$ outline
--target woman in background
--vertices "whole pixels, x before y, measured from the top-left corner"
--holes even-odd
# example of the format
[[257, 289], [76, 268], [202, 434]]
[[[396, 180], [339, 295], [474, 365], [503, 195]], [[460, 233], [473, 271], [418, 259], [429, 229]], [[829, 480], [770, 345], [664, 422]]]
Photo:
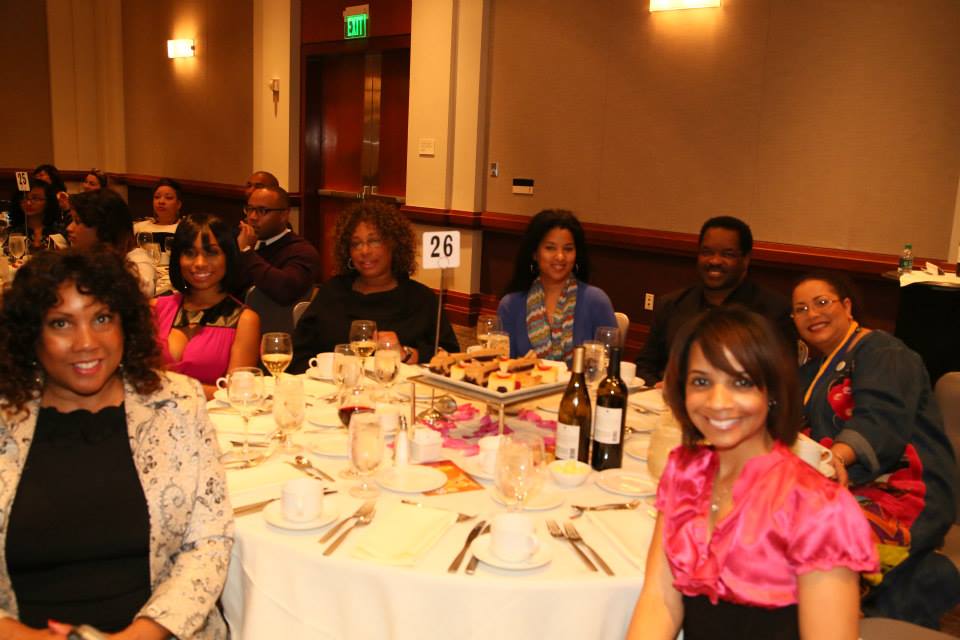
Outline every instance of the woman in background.
[[180, 220], [182, 204], [182, 191], [178, 182], [168, 178], [161, 178], [154, 187], [152, 201], [153, 217], [134, 223], [134, 229], [135, 239], [140, 234], [146, 232], [152, 234], [152, 242], [157, 245], [157, 251], [160, 256], [160, 263], [157, 269], [157, 277], [156, 290], [157, 294], [164, 293], [172, 289], [169, 274], [169, 256], [166, 249], [167, 239], [172, 238], [176, 231]]
[[597, 327], [617, 325], [613, 307], [607, 295], [600, 289], [589, 284], [590, 269], [584, 233], [581, 224], [571, 212], [563, 210], [545, 210], [534, 216], [527, 227], [516, 259], [512, 278], [498, 307], [498, 315], [502, 328], [510, 334], [511, 356], [520, 356], [532, 349], [542, 358], [570, 362], [574, 347], [586, 340], [593, 340]]
[[[349, 330], [352, 320], [364, 319], [376, 321], [379, 334], [394, 333], [404, 351], [403, 361], [409, 363], [426, 362], [433, 356], [437, 322], [437, 297], [430, 288], [410, 278], [416, 269], [413, 233], [410, 223], [396, 208], [380, 203], [365, 201], [348, 208], [336, 222], [334, 251], [339, 274], [322, 285], [297, 326], [294, 337], [294, 357], [289, 370], [295, 373], [304, 372], [309, 359], [318, 353], [332, 351], [336, 344], [349, 342]], [[459, 351], [459, 342], [446, 316], [441, 316], [440, 346], [450, 352]]]
[[215, 605], [225, 582], [233, 537], [232, 515], [216, 439], [199, 385], [183, 376], [158, 371], [159, 356], [148, 304], [120, 257], [113, 252], [92, 253], [72, 250], [40, 253], [21, 268], [0, 302], [0, 514], [0, 638], [63, 638], [69, 625], [90, 624], [120, 639], [225, 639], [227, 628]]
[[674, 638], [682, 627], [686, 640], [741, 638], [828, 640], [855, 640], [858, 636], [859, 572], [876, 570], [877, 562], [867, 523], [849, 491], [827, 479], [790, 451], [801, 419], [795, 367], [781, 338], [765, 318], [734, 305], [707, 310], [681, 330], [672, 347], [665, 377], [665, 397], [683, 432], [683, 445], [672, 452], [658, 486], [656, 505], [659, 512], [648, 556], [643, 588], [629, 630], [628, 638]]
[[99, 244], [107, 245], [128, 261], [132, 270], [138, 278], [141, 290], [148, 299], [154, 297], [156, 271], [152, 258], [141, 248], [135, 246], [133, 235], [133, 222], [128, 206], [121, 196], [111, 189], [106, 188], [72, 195], [70, 199], [71, 205], [71, 221], [67, 228], [67, 233], [71, 246], [81, 249], [90, 250]]
[[93, 167], [86, 175], [82, 183], [82, 188], [84, 192], [94, 191], [103, 188], [107, 188], [108, 184], [108, 180], [105, 173]]
[[951, 560], [937, 551], [955, 519], [955, 461], [930, 384], [927, 371], [919, 355], [887, 333], [862, 327], [855, 319], [855, 297], [848, 279], [833, 273], [813, 273], [800, 279], [793, 290], [793, 318], [800, 336], [812, 350], [814, 356], [799, 370], [805, 416], [812, 437], [831, 449], [839, 483], [850, 486], [871, 526], [880, 556], [881, 572], [863, 576], [867, 588], [862, 605], [865, 615], [896, 618], [937, 629], [942, 615], [960, 601], [960, 576]]
[[259, 315], [230, 294], [238, 270], [239, 253], [231, 227], [217, 217], [205, 214], [195, 214], [181, 220], [174, 238], [169, 277], [177, 292], [154, 299], [154, 307], [158, 336], [161, 344], [164, 364], [168, 369], [194, 377], [200, 381], [208, 398], [212, 399], [217, 379], [236, 367], [257, 366], [259, 360], [260, 328]]
[[45, 249], [62, 249], [67, 247], [65, 227], [61, 225], [61, 213], [57, 198], [57, 190], [52, 186], [42, 181], [35, 181], [28, 192], [23, 193], [20, 205], [24, 215], [24, 222], [28, 238], [29, 250], [33, 252]]

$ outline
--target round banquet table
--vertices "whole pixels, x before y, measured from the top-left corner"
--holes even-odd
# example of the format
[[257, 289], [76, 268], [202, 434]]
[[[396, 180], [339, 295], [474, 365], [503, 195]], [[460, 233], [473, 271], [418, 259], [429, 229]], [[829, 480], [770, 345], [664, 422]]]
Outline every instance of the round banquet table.
[[[480, 563], [473, 576], [463, 573], [471, 554], [467, 554], [456, 575], [446, 571], [475, 524], [507, 510], [492, 498], [492, 482], [481, 480], [484, 489], [443, 495], [404, 494], [382, 489], [377, 506], [409, 498], [426, 505], [478, 515], [474, 520], [453, 524], [434, 546], [421, 555], [413, 566], [392, 566], [355, 558], [351, 552], [365, 530], [358, 527], [330, 557], [318, 540], [332, 525], [308, 531], [291, 531], [269, 525], [260, 511], [236, 517], [236, 537], [222, 603], [234, 639], [286, 638], [358, 639], [363, 638], [425, 639], [474, 638], [623, 638], [641, 587], [646, 552], [656, 515], [646, 502], [636, 510], [636, 541], [629, 549], [611, 539], [589, 514], [573, 520], [584, 539], [601, 555], [616, 575], [589, 571], [567, 541], [550, 537], [543, 520], [550, 518], [564, 524], [574, 512], [570, 504], [592, 505], [630, 501], [630, 497], [614, 494], [597, 486], [593, 472], [584, 485], [573, 489], [561, 489], [548, 478], [543, 490], [562, 494], [562, 505], [544, 511], [530, 511], [540, 541], [552, 555], [551, 561], [540, 568], [513, 572]], [[276, 452], [264, 463], [251, 469], [228, 470], [228, 484], [234, 508], [278, 496], [284, 482], [304, 475], [285, 461], [292, 457]], [[309, 454], [311, 461], [336, 479], [337, 494], [325, 497], [325, 511], [331, 506], [340, 519], [352, 514], [362, 502], [347, 493], [357, 481], [340, 479], [338, 473], [348, 466], [346, 458]], [[312, 437], [323, 437], [322, 431], [308, 426], [296, 438], [309, 447]], [[467, 468], [472, 463], [457, 451], [443, 449], [443, 456]], [[624, 455], [624, 468], [646, 472], [646, 463]], [[628, 422], [636, 424], [653, 418], [631, 411]], [[534, 403], [540, 406], [560, 401], [558, 395]], [[215, 412], [210, 416], [219, 428], [226, 418]], [[221, 433], [221, 446], [229, 446], [229, 439]]]

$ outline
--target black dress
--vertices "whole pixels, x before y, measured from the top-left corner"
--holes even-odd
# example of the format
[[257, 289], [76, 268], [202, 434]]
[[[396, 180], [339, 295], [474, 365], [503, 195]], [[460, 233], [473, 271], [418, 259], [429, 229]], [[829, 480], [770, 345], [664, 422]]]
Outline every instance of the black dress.
[[31, 627], [46, 628], [48, 619], [74, 624], [87, 623], [106, 631], [117, 632], [128, 626], [151, 595], [149, 561], [150, 527], [146, 500], [132, 457], [122, 405], [92, 413], [83, 409], [64, 414], [52, 408], [40, 408], [34, 439], [27, 457], [11, 510], [6, 543], [7, 566], [18, 605], [20, 621]]

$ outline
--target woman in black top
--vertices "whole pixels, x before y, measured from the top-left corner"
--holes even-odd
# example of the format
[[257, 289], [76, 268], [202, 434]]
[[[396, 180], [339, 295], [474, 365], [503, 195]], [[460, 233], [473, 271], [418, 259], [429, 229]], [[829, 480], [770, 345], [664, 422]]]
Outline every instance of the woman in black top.
[[[409, 277], [416, 269], [413, 231], [409, 222], [397, 209], [381, 203], [362, 202], [342, 213], [336, 224], [334, 251], [339, 274], [323, 284], [297, 326], [294, 337], [294, 358], [288, 371], [296, 373], [305, 371], [309, 359], [318, 353], [331, 351], [336, 344], [348, 342], [351, 321], [361, 319], [376, 321], [380, 334], [394, 332], [404, 348], [404, 362], [411, 363], [426, 361], [433, 356], [437, 314], [437, 298], [431, 289]], [[459, 351], [457, 338], [446, 317], [441, 316], [440, 346], [449, 351]]]

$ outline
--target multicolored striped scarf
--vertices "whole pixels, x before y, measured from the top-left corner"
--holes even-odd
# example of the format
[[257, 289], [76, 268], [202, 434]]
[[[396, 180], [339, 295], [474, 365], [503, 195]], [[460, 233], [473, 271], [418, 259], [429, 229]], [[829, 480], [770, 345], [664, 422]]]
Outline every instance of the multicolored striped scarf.
[[548, 319], [545, 306], [545, 292], [539, 277], [533, 282], [527, 296], [527, 307], [526, 322], [529, 339], [534, 350], [539, 357], [559, 361], [567, 361], [572, 359], [574, 315], [577, 298], [578, 281], [571, 273], [556, 304], [552, 319]]

